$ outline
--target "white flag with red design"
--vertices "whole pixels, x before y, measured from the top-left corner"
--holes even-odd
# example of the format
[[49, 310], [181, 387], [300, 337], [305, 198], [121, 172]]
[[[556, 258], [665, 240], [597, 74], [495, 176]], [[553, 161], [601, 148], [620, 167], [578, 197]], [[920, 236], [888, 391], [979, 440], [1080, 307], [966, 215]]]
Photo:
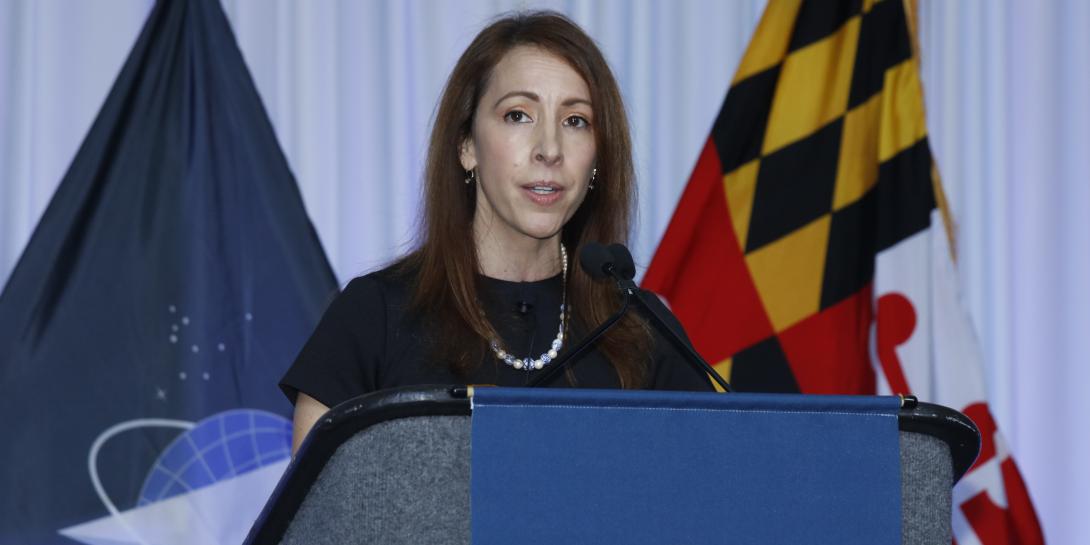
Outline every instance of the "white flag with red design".
[[1044, 540], [1025, 485], [988, 408], [982, 372], [982, 359], [968, 316], [960, 304], [954, 267], [940, 210], [932, 211], [931, 227], [901, 241], [877, 255], [874, 284], [876, 318], [871, 341], [872, 360], [876, 367], [879, 393], [914, 394], [922, 400], [954, 408], [968, 415], [980, 428], [982, 439], [981, 455], [953, 490], [953, 540], [959, 545], [1042, 545]]

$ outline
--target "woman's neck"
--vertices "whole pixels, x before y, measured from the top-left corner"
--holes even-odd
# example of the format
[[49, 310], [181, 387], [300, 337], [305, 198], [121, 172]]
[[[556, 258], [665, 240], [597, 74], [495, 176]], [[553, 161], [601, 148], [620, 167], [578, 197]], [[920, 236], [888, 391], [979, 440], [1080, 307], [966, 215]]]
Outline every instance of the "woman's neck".
[[536, 281], [552, 277], [560, 273], [561, 265], [559, 249], [559, 234], [547, 239], [535, 239], [530, 237], [520, 236], [513, 240], [496, 236], [494, 232], [475, 230], [476, 245], [480, 272], [486, 276], [502, 280], [521, 282]]

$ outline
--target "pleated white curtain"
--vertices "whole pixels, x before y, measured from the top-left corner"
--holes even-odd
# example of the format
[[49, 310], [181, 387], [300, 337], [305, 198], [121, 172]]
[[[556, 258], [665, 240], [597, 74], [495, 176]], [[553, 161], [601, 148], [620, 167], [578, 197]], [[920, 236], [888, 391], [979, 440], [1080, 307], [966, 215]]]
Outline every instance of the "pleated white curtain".
[[429, 126], [439, 93], [457, 57], [486, 22], [500, 12], [527, 7], [556, 9], [570, 14], [598, 40], [616, 72], [632, 115], [642, 199], [634, 248], [638, 262], [648, 262], [720, 104], [732, 74], [764, 3], [703, 0], [676, 2], [526, 2], [504, 1], [478, 2], [415, 1], [314, 3], [225, 1], [240, 42], [329, 255], [340, 278], [346, 280], [377, 265], [403, 250], [413, 232]]
[[1090, 464], [1083, 462], [1090, 457], [1090, 402], [1085, 391], [1090, 379], [1086, 344], [1090, 330], [1090, 116], [1090, 4], [1081, 0], [1036, 2], [976, 0], [952, 2], [920, 0], [921, 53], [932, 144], [957, 223], [959, 269], [963, 298], [974, 320], [984, 352], [991, 407], [1025, 478], [1049, 543], [1082, 543], [1090, 534]]
[[[721, 103], [731, 77], [763, 8], [764, 0], [617, 0], [521, 1], [370, 0], [364, 1], [222, 0], [333, 267], [342, 282], [382, 264], [406, 248], [413, 235], [428, 128], [441, 87], [458, 55], [490, 18], [510, 9], [545, 7], [568, 13], [599, 41], [622, 86], [632, 120], [640, 187], [640, 210], [632, 247], [641, 268], [649, 262]], [[920, 39], [932, 143], [958, 225], [958, 254], [963, 294], [984, 348], [991, 406], [1025, 475], [1049, 542], [1068, 543], [1090, 534], [1090, 464], [1090, 440], [1085, 433], [1090, 403], [1080, 390], [1090, 382], [1083, 342], [1090, 327], [1090, 189], [1085, 181], [1090, 163], [1090, 4], [1077, 0], [1045, 2], [920, 0]], [[0, 283], [5, 281], [108, 91], [152, 4], [151, 0], [1, 0], [0, 5]]]

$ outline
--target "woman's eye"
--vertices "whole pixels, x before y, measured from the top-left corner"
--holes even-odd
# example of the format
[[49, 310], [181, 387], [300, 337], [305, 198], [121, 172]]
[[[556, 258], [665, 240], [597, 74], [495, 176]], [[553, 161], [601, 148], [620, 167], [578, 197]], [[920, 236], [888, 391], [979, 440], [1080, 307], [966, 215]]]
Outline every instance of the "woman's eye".
[[504, 117], [505, 120], [516, 123], [525, 123], [530, 121], [529, 116], [525, 113], [521, 111], [516, 110], [507, 113]]
[[589, 121], [585, 118], [581, 116], [571, 116], [565, 120], [566, 124], [571, 127], [578, 128], [585, 128], [589, 127]]

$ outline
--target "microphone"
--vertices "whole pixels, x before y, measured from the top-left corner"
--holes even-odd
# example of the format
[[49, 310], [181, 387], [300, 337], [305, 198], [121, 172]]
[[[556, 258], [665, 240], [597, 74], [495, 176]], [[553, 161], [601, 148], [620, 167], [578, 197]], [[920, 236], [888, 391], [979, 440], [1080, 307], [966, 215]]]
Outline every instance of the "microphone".
[[604, 266], [603, 270], [610, 274], [627, 297], [631, 297], [643, 309], [653, 325], [668, 339], [673, 343], [684, 359], [698, 371], [702, 371], [707, 374], [726, 392], [732, 391], [727, 381], [709, 364], [695, 350], [685, 339], [683, 335], [674, 329], [667, 317], [669, 313], [657, 296], [647, 297], [632, 280], [636, 272], [630, 251], [622, 244], [613, 243], [607, 249], [614, 261], [612, 268]]
[[594, 280], [602, 280], [610, 277], [609, 270], [615, 267], [615, 259], [610, 251], [604, 246], [598, 243], [592, 242], [585, 245], [580, 252], [580, 264], [585, 272]]
[[524, 316], [530, 313], [534, 307], [533, 303], [523, 300], [518, 300], [515, 305], [515, 311], [520, 315]]
[[[586, 350], [607, 330], [623, 316], [629, 307], [629, 297], [625, 296], [622, 300], [622, 307], [591, 332], [568, 352], [563, 354], [548, 367], [526, 385], [532, 387], [547, 383], [569, 366], [571, 362]], [[609, 271], [615, 268], [615, 259], [610, 251], [599, 243], [593, 242], [584, 245], [580, 253], [579, 261], [582, 268], [593, 280], [603, 280], [610, 277]]]
[[627, 248], [623, 245], [618, 243], [608, 245], [607, 249], [614, 259], [615, 267], [616, 272], [622, 277], [628, 280], [632, 280], [635, 276], [636, 268], [631, 255]]
[[550, 369], [531, 382], [529, 386], [535, 386], [544, 382], [564, 368], [571, 360], [599, 337], [627, 311], [630, 301], [635, 301], [645, 312], [659, 332], [673, 343], [687, 362], [697, 370], [708, 374], [726, 392], [732, 391], [726, 380], [694, 350], [681, 334], [673, 329], [666, 317], [669, 312], [656, 297], [646, 297], [632, 279], [635, 274], [635, 267], [630, 253], [624, 245], [617, 243], [604, 247], [596, 242], [585, 245], [580, 255], [580, 264], [589, 275], [596, 280], [612, 278], [623, 295], [622, 308], [597, 328], [560, 361]]

